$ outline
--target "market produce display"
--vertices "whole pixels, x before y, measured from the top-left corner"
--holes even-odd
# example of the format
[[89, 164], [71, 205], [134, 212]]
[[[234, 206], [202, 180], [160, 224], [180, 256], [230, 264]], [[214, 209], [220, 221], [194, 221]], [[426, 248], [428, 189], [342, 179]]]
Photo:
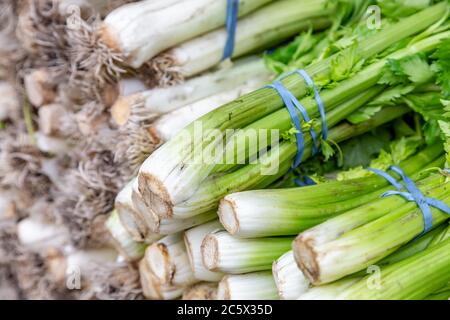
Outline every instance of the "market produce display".
[[0, 8], [0, 299], [170, 300], [450, 300], [450, 2], [446, 0], [68, 0], [2, 0]]

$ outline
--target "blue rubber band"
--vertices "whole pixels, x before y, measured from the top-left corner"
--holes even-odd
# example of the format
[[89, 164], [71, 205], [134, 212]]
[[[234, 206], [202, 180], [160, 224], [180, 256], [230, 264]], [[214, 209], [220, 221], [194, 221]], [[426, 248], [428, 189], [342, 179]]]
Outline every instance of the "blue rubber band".
[[[305, 108], [298, 100], [288, 89], [283, 86], [287, 92], [292, 102], [296, 108], [301, 114], [304, 121], [305, 122], [310, 122], [311, 120], [310, 116]], [[315, 127], [311, 127], [309, 131], [312, 141], [312, 155], [314, 155], [318, 153], [319, 149], [318, 150], [317, 134], [314, 128]]]
[[303, 187], [310, 186], [318, 184], [308, 176], [304, 176], [303, 179], [295, 179], [294, 181], [299, 187]]
[[386, 172], [384, 172], [384, 171], [372, 168], [368, 168], [367, 170], [372, 172], [384, 178], [398, 190], [400, 190], [399, 191], [403, 189], [403, 185], [400, 183], [393, 177]]
[[[295, 157], [292, 165], [292, 169], [296, 168], [300, 165], [303, 158], [305, 147], [305, 140], [303, 135], [301, 121], [297, 112], [296, 109], [300, 112], [304, 121], [308, 122], [311, 120], [305, 108], [301, 104], [298, 100], [279, 80], [275, 80], [271, 85], [265, 86], [265, 88], [270, 88], [275, 89], [282, 99], [289, 113], [294, 126], [297, 131], [295, 135], [296, 137], [297, 153]], [[317, 142], [317, 135], [313, 127], [309, 130], [314, 146]]]
[[236, 32], [238, 19], [239, 5], [239, 0], [227, 0], [227, 9], [226, 24], [227, 38], [223, 54], [222, 61], [232, 57], [234, 51], [235, 43]]
[[424, 229], [424, 233], [428, 231], [432, 228], [433, 222], [432, 214], [430, 206], [427, 201], [426, 197], [422, 193], [417, 187], [412, 179], [405, 174], [400, 168], [395, 166], [391, 166], [390, 169], [395, 172], [401, 176], [405, 184], [406, 189], [408, 190], [415, 200], [422, 212], [424, 217], [425, 228]]
[[[450, 214], [450, 207], [443, 202], [433, 198], [424, 196], [423, 194], [415, 184], [413, 180], [404, 173], [402, 169], [397, 166], [391, 166], [390, 169], [400, 175], [404, 183], [404, 186], [401, 184], [394, 178], [386, 172], [380, 170], [369, 168], [369, 170], [382, 177], [392, 184], [398, 191], [388, 191], [383, 194], [382, 197], [386, 197], [394, 195], [399, 195], [406, 199], [407, 201], [416, 202], [422, 213], [424, 221], [424, 229], [421, 235], [422, 235], [429, 231], [433, 226], [433, 218], [430, 206], [436, 208], [447, 214]], [[405, 188], [408, 192], [400, 191]]]
[[315, 97], [316, 102], [318, 106], [319, 113], [321, 117], [322, 121], [322, 136], [323, 140], [327, 140], [328, 138], [328, 128], [326, 119], [325, 106], [323, 101], [316, 86], [315, 85], [312, 79], [306, 71], [306, 70], [301, 69], [303, 70], [297, 70], [296, 73], [302, 76], [309, 87], [313, 89]]
[[[325, 107], [324, 103], [320, 95], [319, 91], [315, 85], [314, 82], [307, 72], [308, 71], [302, 69], [300, 70], [296, 70], [288, 73], [284, 75], [282, 79], [283, 79], [293, 74], [297, 74], [301, 76], [305, 81], [308, 86], [313, 89], [316, 103], [317, 103], [318, 109], [322, 122], [322, 139], [327, 141], [329, 131], [327, 125]], [[313, 156], [319, 151], [319, 147], [317, 141], [312, 141], [314, 142], [313, 147]]]
[[[309, 122], [311, 120], [307, 111], [305, 108], [291, 92], [288, 93], [292, 96], [295, 104], [297, 108], [301, 113], [305, 122]], [[317, 139], [317, 134], [313, 126], [309, 131], [311, 136], [312, 142], [312, 149], [311, 151], [313, 156], [317, 154], [320, 151]], [[284, 75], [279, 79], [282, 80], [289, 76], [293, 74], [295, 72], [291, 72]]]
[[293, 96], [284, 86], [280, 81], [276, 80], [270, 85], [265, 86], [265, 88], [270, 88], [275, 89], [280, 96], [287, 109], [289, 113], [294, 126], [297, 131], [295, 135], [296, 137], [297, 153], [294, 160], [292, 167], [294, 169], [298, 167], [302, 160], [304, 152], [304, 137], [302, 131], [300, 119], [295, 109], [295, 105], [292, 98]]

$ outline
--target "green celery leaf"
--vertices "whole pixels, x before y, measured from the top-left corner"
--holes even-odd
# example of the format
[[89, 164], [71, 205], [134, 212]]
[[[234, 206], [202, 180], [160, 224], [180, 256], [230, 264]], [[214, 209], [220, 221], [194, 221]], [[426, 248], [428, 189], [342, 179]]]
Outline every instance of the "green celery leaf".
[[268, 69], [276, 74], [281, 74], [287, 71], [287, 66], [283, 63], [279, 61], [278, 61], [271, 56], [266, 54], [265, 56], [264, 54], [264, 59], [266, 66]]
[[397, 60], [393, 59], [389, 59], [385, 68], [383, 75], [379, 81], [380, 84], [396, 85], [397, 84], [407, 84], [410, 82], [417, 84], [422, 84], [430, 81], [435, 77], [435, 73], [431, 65], [428, 64], [426, 57], [423, 54], [419, 53]]
[[432, 56], [436, 60], [433, 65], [433, 69], [437, 74], [437, 83], [442, 87], [443, 93], [446, 97], [450, 97], [450, 38], [441, 43], [439, 47], [436, 51]]
[[450, 118], [450, 100], [447, 100], [441, 99], [441, 103], [444, 107], [444, 117], [448, 118], [449, 120]]
[[281, 135], [282, 140], [286, 141], [290, 143], [295, 143], [296, 141], [296, 135], [298, 132], [298, 131], [295, 127], [291, 127], [288, 131], [283, 132]]
[[409, 94], [401, 99], [413, 110], [421, 115], [427, 122], [431, 121], [444, 120], [445, 116], [444, 108], [441, 101], [439, 92], [426, 92], [428, 93]]
[[330, 76], [332, 81], [338, 82], [348, 78], [357, 72], [363, 67], [364, 61], [357, 55], [356, 45], [352, 45], [352, 46], [342, 51], [334, 57], [331, 61], [331, 72]]
[[[297, 67], [303, 67], [305, 62], [309, 64], [314, 56], [307, 59], [303, 59], [317, 44], [324, 36], [324, 33], [312, 34], [312, 29], [309, 30], [298, 35], [293, 41], [286, 45], [278, 48], [270, 54], [265, 54], [264, 57], [267, 67], [279, 75], [295, 68], [290, 68], [291, 65], [301, 65]], [[300, 64], [299, 59], [304, 62]]]
[[450, 139], [447, 139], [445, 143], [444, 144], [444, 148], [446, 153], [446, 157], [447, 167], [449, 167], [450, 165]]
[[340, 181], [354, 179], [363, 177], [369, 175], [368, 171], [362, 166], [358, 166], [348, 170], [339, 172], [337, 175], [336, 180]]
[[385, 106], [392, 105], [396, 105], [399, 98], [406, 95], [410, 93], [414, 90], [415, 87], [411, 85], [400, 85], [390, 88], [388, 88], [378, 95], [375, 99], [368, 103], [368, 105], [374, 106], [379, 105]]
[[374, 159], [370, 162], [369, 167], [385, 171], [386, 170], [393, 164], [394, 164], [394, 161], [391, 153], [386, 152], [385, 150], [381, 150], [381, 151], [377, 158]]
[[397, 164], [406, 159], [410, 156], [414, 154], [422, 144], [422, 138], [415, 136], [410, 137], [403, 137], [400, 139], [391, 143], [390, 147], [393, 163]]
[[441, 100], [438, 92], [427, 92], [429, 93], [411, 94], [401, 99], [413, 110], [417, 113], [421, 115], [425, 122], [422, 129], [425, 140], [428, 144], [434, 143], [439, 139], [441, 135], [440, 128], [438, 121], [445, 120], [445, 112], [444, 107]]
[[431, 67], [428, 63], [426, 59], [420, 54], [416, 54], [405, 58], [400, 60], [400, 65], [403, 70], [404, 74], [408, 77], [411, 82], [420, 84], [422, 83], [426, 83], [432, 80], [434, 76], [434, 72], [433, 72]]
[[413, 91], [415, 87], [411, 85], [399, 85], [385, 90], [373, 100], [369, 102], [367, 106], [360, 109], [350, 115], [347, 120], [354, 124], [355, 124], [369, 120], [370, 118], [381, 110], [383, 106], [396, 105], [401, 97], [408, 94]]
[[297, 39], [293, 41], [297, 41], [295, 50], [292, 56], [292, 59], [295, 60], [299, 59], [301, 56], [308, 52], [315, 46], [318, 41], [318, 38], [313, 36], [312, 33], [312, 29], [311, 27], [308, 31], [303, 33], [299, 36], [298, 35]]
[[445, 121], [440, 121], [439, 119], [438, 123], [442, 132], [446, 138], [450, 139], [450, 123]]
[[333, 148], [329, 142], [322, 140], [321, 144], [321, 148], [323, 156], [324, 156], [324, 160], [327, 161], [332, 157], [334, 156], [335, 152], [334, 148]]
[[357, 124], [368, 120], [382, 109], [382, 106], [367, 106], [362, 108], [361, 108], [355, 112], [350, 115], [350, 116], [346, 119], [353, 124]]
[[395, 86], [399, 84], [403, 84], [407, 83], [407, 79], [402, 75], [397, 75], [392, 69], [392, 63], [389, 62], [393, 60], [388, 60], [388, 62], [384, 68], [383, 74], [382, 75], [378, 82], [380, 84]]

